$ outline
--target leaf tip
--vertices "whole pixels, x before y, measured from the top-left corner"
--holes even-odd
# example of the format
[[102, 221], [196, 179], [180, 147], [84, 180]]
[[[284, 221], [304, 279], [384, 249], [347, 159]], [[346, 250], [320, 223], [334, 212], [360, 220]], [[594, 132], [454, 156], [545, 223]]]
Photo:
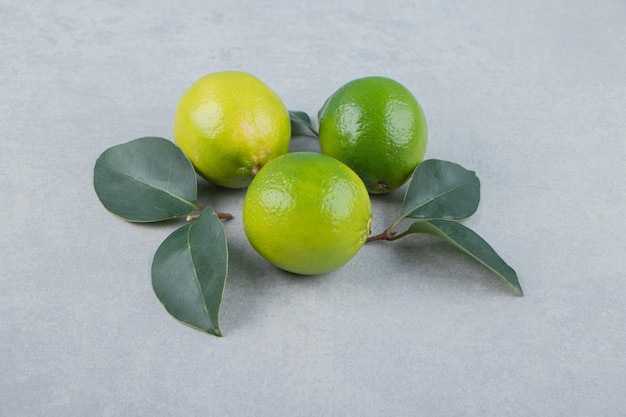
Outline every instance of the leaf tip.
[[211, 329], [207, 330], [207, 334], [208, 333], [214, 336], [219, 337], [223, 337], [223, 335], [220, 329], [216, 327], [216, 328]]
[[510, 285], [512, 289], [516, 292], [518, 296], [522, 297], [524, 296], [524, 292], [519, 281], [517, 273], [509, 266], [510, 272], [510, 274], [506, 275], [499, 274], [506, 282], [506, 283]]
[[514, 277], [514, 281], [513, 279], [502, 277], [506, 279], [505, 280], [511, 287], [516, 293], [519, 297], [523, 297], [524, 296], [524, 292], [521, 286], [517, 277], [517, 273], [513, 272]]

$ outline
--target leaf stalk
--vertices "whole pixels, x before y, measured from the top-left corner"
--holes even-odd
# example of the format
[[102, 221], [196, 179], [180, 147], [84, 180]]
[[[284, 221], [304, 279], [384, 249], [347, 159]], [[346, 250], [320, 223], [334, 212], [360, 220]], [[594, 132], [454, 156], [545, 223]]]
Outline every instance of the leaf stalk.
[[[232, 214], [219, 212], [216, 211], [215, 213], [220, 220], [225, 221], [233, 219], [233, 215]], [[200, 216], [201, 213], [192, 213], [194, 214], [190, 214], [186, 217], [186, 221], [193, 221], [197, 220]]]

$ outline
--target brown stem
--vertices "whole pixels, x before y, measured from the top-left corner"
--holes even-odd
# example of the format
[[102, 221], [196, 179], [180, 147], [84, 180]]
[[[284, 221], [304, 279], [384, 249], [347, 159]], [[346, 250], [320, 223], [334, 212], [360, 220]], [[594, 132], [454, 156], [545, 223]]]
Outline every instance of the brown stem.
[[368, 237], [366, 240], [366, 243], [375, 241], [384, 240], [388, 240], [386, 241], [392, 240], [393, 236], [397, 233], [389, 229], [388, 229], [383, 232], [377, 235]]
[[233, 219], [233, 215], [226, 213], [216, 212], [217, 217], [221, 220], [229, 220]]
[[[233, 215], [226, 213], [216, 212], [218, 211], [215, 212], [219, 219], [224, 221], [233, 219]], [[198, 219], [200, 215], [200, 213], [196, 213], [192, 214], [189, 214], [186, 218], [187, 221], [193, 221]]]

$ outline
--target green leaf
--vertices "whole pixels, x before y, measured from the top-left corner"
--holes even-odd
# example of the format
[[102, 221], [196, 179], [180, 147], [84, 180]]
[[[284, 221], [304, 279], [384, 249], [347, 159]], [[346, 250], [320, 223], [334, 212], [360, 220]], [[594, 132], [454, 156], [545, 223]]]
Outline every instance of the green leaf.
[[316, 131], [313, 127], [312, 122], [308, 114], [304, 112], [300, 111], [289, 111], [289, 113], [291, 124], [291, 136], [309, 136], [318, 137], [318, 133]]
[[443, 239], [447, 241], [486, 266], [501, 278], [515, 290], [519, 295], [523, 295], [523, 291], [521, 287], [516, 273], [494, 250], [484, 239], [467, 227], [457, 222], [439, 219], [427, 221], [418, 221], [412, 224], [407, 231], [403, 235], [411, 233], [426, 233]]
[[155, 253], [152, 266], [152, 284], [155, 293], [168, 312], [176, 319], [190, 326], [221, 337], [218, 321], [220, 308], [228, 270], [228, 250], [224, 229], [215, 212], [210, 208], [205, 208], [195, 222], [184, 225], [172, 233], [161, 245]]
[[94, 187], [98, 197], [107, 210], [130, 222], [155, 222], [182, 216], [200, 208], [197, 202], [197, 180], [193, 167], [182, 151], [171, 142], [163, 138], [153, 137], [143, 137], [109, 148], [97, 159], [94, 170]]
[[441, 160], [431, 159], [422, 162], [415, 170], [406, 192], [403, 203], [401, 218], [406, 217], [428, 219], [449, 219], [456, 220], [470, 217], [477, 209], [480, 198], [480, 182], [474, 171], [467, 170], [458, 164]]

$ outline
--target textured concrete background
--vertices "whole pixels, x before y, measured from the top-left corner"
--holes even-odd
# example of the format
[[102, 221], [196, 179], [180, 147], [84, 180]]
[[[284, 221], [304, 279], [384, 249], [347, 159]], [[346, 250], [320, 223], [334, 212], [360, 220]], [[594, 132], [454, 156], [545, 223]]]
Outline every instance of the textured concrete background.
[[[626, 178], [626, 3], [620, 0], [446, 1], [185, 1], [0, 1], [0, 297], [0, 416], [13, 416], [619, 416], [626, 415], [624, 380], [626, 373], [625, 240]], [[105, 148], [145, 135], [172, 137], [173, 111], [182, 92], [202, 74], [227, 69], [250, 71], [271, 86], [289, 107], [315, 114], [327, 96], [346, 81], [371, 74], [395, 78], [413, 91], [425, 110], [431, 132], [427, 157], [451, 160], [477, 172], [483, 185], [480, 211], [465, 223], [484, 237], [517, 271], [527, 296], [518, 298], [499, 279], [443, 242], [419, 236], [366, 246], [348, 266], [326, 276], [299, 278], [276, 270], [253, 252], [241, 230], [242, 191], [226, 191], [202, 184], [202, 201], [237, 217], [226, 226], [231, 252], [230, 272], [220, 321], [225, 338], [215, 338], [181, 325], [168, 315], [151, 291], [150, 266], [155, 249], [177, 225], [144, 226], [127, 224], [103, 210], [92, 189], [92, 169], [97, 157]], [[399, 212], [404, 189], [374, 200], [376, 233], [389, 226]], [[315, 142], [298, 139], [293, 149], [315, 148]]]

